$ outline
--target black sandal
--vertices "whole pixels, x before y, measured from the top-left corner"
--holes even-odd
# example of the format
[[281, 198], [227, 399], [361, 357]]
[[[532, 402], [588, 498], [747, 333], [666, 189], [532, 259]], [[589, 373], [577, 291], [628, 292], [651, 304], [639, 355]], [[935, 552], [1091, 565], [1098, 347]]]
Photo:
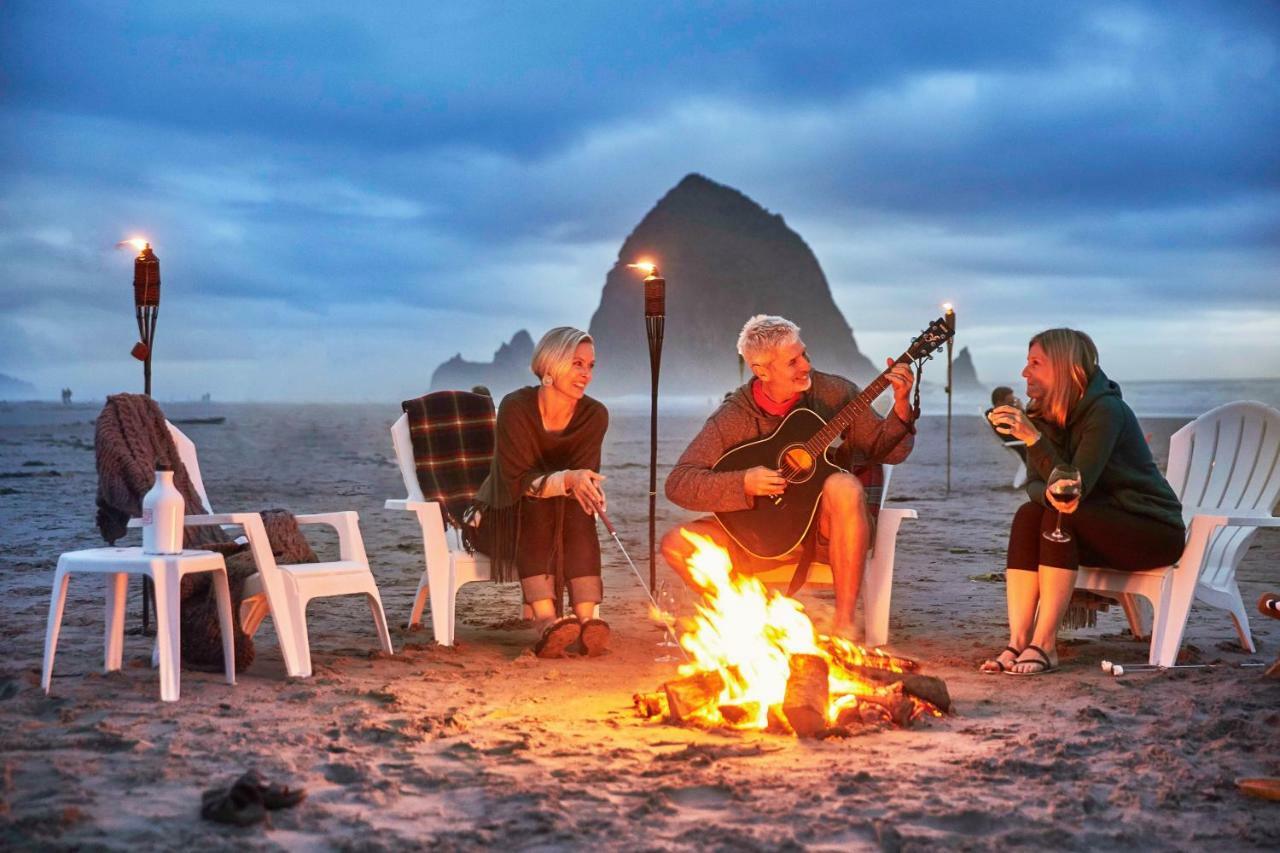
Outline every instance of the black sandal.
[[[1009, 667], [999, 659], [999, 654], [995, 657], [987, 660], [980, 665], [979, 671], [983, 674], [997, 674], [1009, 672]], [[1002, 652], [1007, 651], [1013, 654], [1015, 663], [1022, 653], [1023, 650], [1019, 650], [1011, 646], [1006, 646]], [[986, 666], [990, 663], [994, 663], [996, 668], [992, 669]]]
[[580, 642], [585, 655], [592, 657], [599, 656], [606, 652], [611, 635], [611, 629], [606, 621], [593, 617], [582, 624]]
[[1011, 669], [1006, 670], [1005, 674], [1017, 676], [1030, 676], [1046, 674], [1057, 670], [1058, 666], [1052, 663], [1047, 652], [1037, 645], [1031, 644], [1023, 650], [1022, 655], [1030, 651], [1036, 655], [1032, 659], [1022, 660], [1020, 654], [1016, 664], [1033, 664], [1040, 668], [1024, 672]]
[[565, 616], [548, 625], [535, 645], [534, 650], [535, 655], [540, 658], [562, 658], [569, 647], [580, 639], [582, 626], [575, 616]]

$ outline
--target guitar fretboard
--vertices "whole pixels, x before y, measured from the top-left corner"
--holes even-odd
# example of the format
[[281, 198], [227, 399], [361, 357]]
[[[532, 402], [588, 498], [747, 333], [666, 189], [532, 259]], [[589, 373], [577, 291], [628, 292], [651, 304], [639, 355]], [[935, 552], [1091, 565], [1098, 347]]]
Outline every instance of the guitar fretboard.
[[[813, 456], [818, 456], [843, 432], [850, 426], [859, 415], [869, 409], [870, 405], [890, 384], [887, 376], [890, 369], [886, 369], [874, 380], [863, 389], [858, 396], [843, 407], [823, 428], [804, 444], [805, 449]], [[903, 354], [895, 363], [910, 363], [909, 355]]]

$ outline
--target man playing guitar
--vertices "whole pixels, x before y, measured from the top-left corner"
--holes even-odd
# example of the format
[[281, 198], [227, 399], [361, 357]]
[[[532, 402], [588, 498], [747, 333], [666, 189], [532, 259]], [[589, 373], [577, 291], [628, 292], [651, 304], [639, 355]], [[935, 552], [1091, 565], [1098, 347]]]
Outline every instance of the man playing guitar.
[[[754, 374], [753, 379], [730, 395], [710, 417], [666, 478], [666, 495], [673, 503], [690, 510], [723, 514], [755, 509], [762, 502], [783, 503], [789, 485], [796, 482], [796, 472], [763, 465], [731, 471], [718, 464], [726, 452], [771, 435], [791, 412], [808, 408], [827, 421], [860, 394], [858, 386], [841, 377], [813, 370], [796, 325], [780, 316], [757, 315], [744, 324], [737, 349]], [[834, 633], [849, 637], [871, 537], [871, 523], [863, 487], [856, 476], [839, 470], [825, 478], [817, 501], [816, 530], [808, 528], [808, 536], [816, 535], [815, 558], [832, 566], [835, 595]], [[831, 456], [843, 468], [872, 463], [898, 464], [907, 457], [913, 446], [912, 409], [908, 398], [914, 381], [909, 364], [887, 360], [890, 367], [884, 376], [894, 389], [894, 410], [883, 420], [871, 408], [862, 409], [842, 436], [845, 442]], [[663, 555], [672, 568], [693, 587], [685, 563], [693, 548], [681, 534], [682, 529], [708, 537], [729, 550], [735, 569], [749, 573], [799, 559], [802, 545], [798, 544], [787, 553], [763, 555], [750, 552], [713, 517], [704, 517], [669, 530], [662, 540]]]

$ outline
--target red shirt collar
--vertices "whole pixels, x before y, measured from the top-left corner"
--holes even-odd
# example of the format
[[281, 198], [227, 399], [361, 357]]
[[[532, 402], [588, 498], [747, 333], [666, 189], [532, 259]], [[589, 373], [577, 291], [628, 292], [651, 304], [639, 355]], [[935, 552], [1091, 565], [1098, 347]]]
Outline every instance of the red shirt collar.
[[765, 393], [759, 379], [753, 379], [751, 386], [752, 395], [755, 402], [760, 409], [769, 415], [777, 417], [784, 416], [799, 402], [801, 394], [797, 393], [787, 400], [780, 403], [772, 400]]

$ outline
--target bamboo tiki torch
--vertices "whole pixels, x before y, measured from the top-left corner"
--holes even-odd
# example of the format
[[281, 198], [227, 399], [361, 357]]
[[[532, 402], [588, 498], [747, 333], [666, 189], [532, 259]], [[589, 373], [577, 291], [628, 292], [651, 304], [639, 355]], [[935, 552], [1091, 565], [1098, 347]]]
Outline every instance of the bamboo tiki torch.
[[655, 264], [643, 262], [629, 265], [646, 273], [644, 281], [644, 312], [651, 370], [650, 466], [649, 496], [649, 586], [651, 592], [656, 586], [656, 562], [655, 539], [656, 511], [657, 417], [657, 409], [660, 367], [665, 321], [665, 281]]

